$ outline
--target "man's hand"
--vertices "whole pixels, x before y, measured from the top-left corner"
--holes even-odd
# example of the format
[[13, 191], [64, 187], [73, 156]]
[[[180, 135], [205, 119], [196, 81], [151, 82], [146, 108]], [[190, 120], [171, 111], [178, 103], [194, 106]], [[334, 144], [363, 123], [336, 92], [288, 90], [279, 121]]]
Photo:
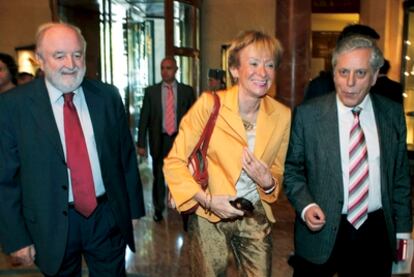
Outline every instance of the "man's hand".
[[135, 232], [136, 227], [137, 228], [139, 220], [137, 219], [132, 219], [132, 225]]
[[138, 147], [137, 150], [138, 155], [142, 157], [147, 157], [147, 152], [145, 148]]
[[309, 229], [313, 231], [319, 231], [325, 224], [325, 216], [322, 210], [319, 206], [315, 205], [311, 207], [306, 211], [304, 216], [305, 222]]
[[33, 244], [29, 246], [25, 247], [16, 251], [11, 253], [10, 255], [12, 264], [16, 266], [19, 265], [26, 266], [30, 266], [34, 264], [34, 263], [36, 252]]

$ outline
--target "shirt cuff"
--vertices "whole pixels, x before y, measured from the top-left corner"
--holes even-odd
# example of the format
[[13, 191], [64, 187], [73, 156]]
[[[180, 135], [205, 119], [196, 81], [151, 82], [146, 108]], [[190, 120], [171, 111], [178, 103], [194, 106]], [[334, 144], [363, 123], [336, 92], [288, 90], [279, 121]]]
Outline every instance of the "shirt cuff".
[[301, 215], [301, 217], [304, 222], [306, 222], [305, 218], [304, 217], [305, 214], [308, 209], [314, 206], [319, 206], [315, 203], [312, 203], [308, 205], [302, 210]]
[[396, 236], [397, 239], [411, 239], [411, 233], [397, 233]]

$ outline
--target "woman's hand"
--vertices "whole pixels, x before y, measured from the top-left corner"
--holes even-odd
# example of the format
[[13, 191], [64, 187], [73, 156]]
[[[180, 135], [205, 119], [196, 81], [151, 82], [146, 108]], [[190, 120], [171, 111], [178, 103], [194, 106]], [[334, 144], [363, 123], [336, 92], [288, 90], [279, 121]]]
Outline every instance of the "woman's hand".
[[244, 212], [240, 210], [233, 207], [229, 202], [230, 200], [234, 200], [235, 198], [236, 197], [231, 197], [227, 195], [213, 195], [215, 196], [211, 196], [210, 211], [215, 214], [219, 217], [223, 219], [235, 218], [244, 216]]
[[275, 185], [273, 180], [272, 175], [268, 167], [265, 163], [258, 159], [246, 148], [244, 148], [242, 158], [242, 166], [248, 176], [264, 190], [267, 190], [271, 188]]
[[228, 201], [233, 200], [237, 197], [232, 197], [228, 195], [212, 195], [201, 190], [195, 195], [194, 199], [205, 209], [213, 213], [219, 217], [223, 219], [236, 218], [242, 216], [244, 216], [244, 212], [240, 210], [233, 207]]

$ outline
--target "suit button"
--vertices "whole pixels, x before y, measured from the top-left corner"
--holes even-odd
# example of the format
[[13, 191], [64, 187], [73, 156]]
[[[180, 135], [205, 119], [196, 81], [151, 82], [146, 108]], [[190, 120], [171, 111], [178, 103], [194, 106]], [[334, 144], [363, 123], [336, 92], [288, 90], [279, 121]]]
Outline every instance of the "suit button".
[[61, 213], [65, 216], [67, 216], [68, 215], [67, 211], [64, 211]]
[[63, 185], [62, 188], [63, 190], [67, 190], [69, 188], [65, 185]]

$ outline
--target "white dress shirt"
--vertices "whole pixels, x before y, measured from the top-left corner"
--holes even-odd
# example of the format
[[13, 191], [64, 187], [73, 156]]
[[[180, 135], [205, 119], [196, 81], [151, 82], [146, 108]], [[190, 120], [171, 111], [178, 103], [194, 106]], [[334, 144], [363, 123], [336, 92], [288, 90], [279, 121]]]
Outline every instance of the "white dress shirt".
[[[379, 140], [375, 117], [370, 96], [368, 94], [362, 102], [357, 106], [362, 108], [359, 116], [360, 124], [364, 134], [368, 152], [369, 173], [368, 212], [372, 212], [382, 208], [381, 197], [380, 157]], [[352, 111], [353, 107], [345, 107], [337, 96], [338, 120], [338, 125], [340, 137], [341, 164], [342, 168], [342, 176], [344, 188], [344, 203], [342, 211], [342, 214], [347, 214], [349, 187], [349, 142], [350, 132], [354, 118]]]
[[[96, 195], [99, 196], [105, 193], [99, 160], [94, 135], [92, 124], [82, 87], [80, 87], [74, 91], [74, 95], [73, 102], [76, 108], [83, 131], [91, 165]], [[63, 93], [52, 85], [52, 84], [46, 80], [46, 85], [51, 103], [54, 116], [58, 129], [64, 153], [66, 159], [66, 149], [64, 129], [63, 108], [64, 104]], [[73, 197], [70, 174], [70, 171], [68, 167], [69, 187], [69, 202], [73, 202]]]

